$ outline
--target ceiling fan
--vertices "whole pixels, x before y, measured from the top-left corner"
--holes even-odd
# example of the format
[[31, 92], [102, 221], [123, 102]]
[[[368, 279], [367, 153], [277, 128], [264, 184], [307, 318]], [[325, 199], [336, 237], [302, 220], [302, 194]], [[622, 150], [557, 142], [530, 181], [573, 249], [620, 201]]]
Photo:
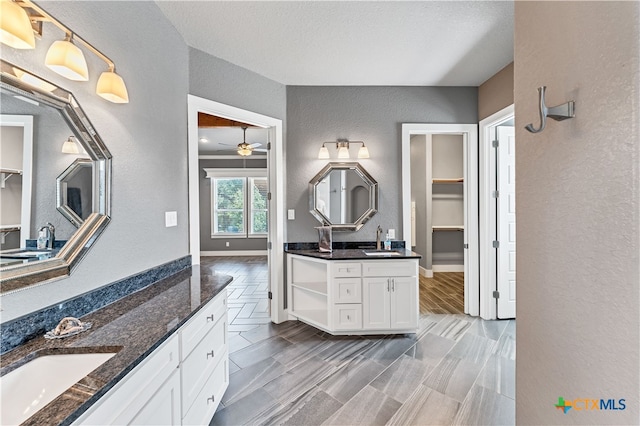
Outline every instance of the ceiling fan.
[[[250, 156], [254, 152], [266, 152], [266, 149], [256, 149], [263, 145], [260, 143], [254, 143], [250, 144], [246, 142], [246, 133], [247, 127], [242, 127], [243, 131], [243, 142], [239, 143], [236, 148], [236, 152], [241, 156]], [[224, 145], [231, 146], [231, 145], [220, 143], [220, 145]]]

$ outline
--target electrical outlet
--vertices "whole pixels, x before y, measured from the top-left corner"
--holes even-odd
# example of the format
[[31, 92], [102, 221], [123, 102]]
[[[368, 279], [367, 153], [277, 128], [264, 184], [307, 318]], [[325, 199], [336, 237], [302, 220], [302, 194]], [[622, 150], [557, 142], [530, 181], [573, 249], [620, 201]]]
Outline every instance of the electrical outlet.
[[231, 244], [227, 241], [225, 245], [227, 246], [225, 247], [229, 247], [230, 245]]
[[389, 229], [388, 231], [389, 237], [390, 239], [394, 239], [396, 238], [395, 235], [395, 229]]
[[295, 210], [293, 209], [289, 209], [288, 212], [288, 220], [295, 220]]

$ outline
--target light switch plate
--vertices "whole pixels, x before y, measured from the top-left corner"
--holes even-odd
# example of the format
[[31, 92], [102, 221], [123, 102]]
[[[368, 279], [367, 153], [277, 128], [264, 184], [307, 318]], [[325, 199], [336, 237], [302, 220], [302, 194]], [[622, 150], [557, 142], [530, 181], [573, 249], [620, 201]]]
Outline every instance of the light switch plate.
[[171, 211], [169, 212], [165, 212], [165, 226], [168, 227], [173, 227], [177, 226], [177, 212], [175, 211]]
[[394, 239], [396, 238], [395, 233], [395, 229], [390, 229], [388, 230], [389, 236], [390, 239]]
[[288, 220], [295, 220], [295, 209], [288, 209]]

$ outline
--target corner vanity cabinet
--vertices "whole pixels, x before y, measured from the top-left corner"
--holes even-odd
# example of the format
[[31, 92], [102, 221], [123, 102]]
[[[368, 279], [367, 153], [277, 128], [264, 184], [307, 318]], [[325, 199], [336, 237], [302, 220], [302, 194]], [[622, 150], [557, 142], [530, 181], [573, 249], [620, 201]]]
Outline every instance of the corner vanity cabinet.
[[332, 334], [380, 334], [415, 333], [418, 327], [419, 308], [418, 293], [418, 258], [405, 258], [383, 257], [370, 260], [366, 259], [342, 260], [325, 259], [289, 253], [287, 257], [288, 270], [289, 315]]
[[73, 423], [79, 425], [133, 424], [156, 425], [194, 425], [209, 424], [229, 383], [227, 324], [227, 290], [223, 290], [141, 362]]

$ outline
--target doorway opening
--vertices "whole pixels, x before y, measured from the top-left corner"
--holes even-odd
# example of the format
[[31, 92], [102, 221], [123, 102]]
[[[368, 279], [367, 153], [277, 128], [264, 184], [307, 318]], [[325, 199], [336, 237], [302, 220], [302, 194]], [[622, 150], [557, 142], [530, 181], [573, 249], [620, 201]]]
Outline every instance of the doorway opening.
[[[189, 188], [189, 206], [190, 250], [193, 265], [200, 265], [202, 221], [210, 222], [212, 226], [203, 228], [208, 229], [218, 245], [222, 244], [223, 250], [205, 250], [204, 254], [221, 254], [227, 246], [242, 239], [247, 244], [253, 244], [250, 237], [253, 229], [255, 239], [262, 239], [266, 246], [268, 290], [271, 321], [278, 323], [286, 319], [283, 306], [284, 280], [283, 264], [284, 220], [284, 181], [282, 172], [283, 168], [283, 129], [282, 120], [266, 116], [209, 100], [189, 95], [188, 100]], [[240, 139], [229, 148], [233, 156], [238, 143], [260, 144], [260, 149], [266, 149], [266, 174], [263, 167], [239, 167], [225, 168], [224, 174], [231, 170], [244, 176], [221, 177], [218, 167], [210, 167], [208, 172], [200, 163], [199, 148], [200, 140], [199, 117], [210, 116], [227, 124], [234, 122], [240, 124], [236, 129]], [[251, 205], [252, 197], [245, 194], [255, 194], [266, 199], [266, 210], [258, 202], [255, 209], [245, 210], [243, 219], [238, 219], [239, 211], [230, 212], [223, 203], [217, 206], [213, 202], [202, 206], [200, 181], [205, 174], [211, 180], [209, 193], [212, 201], [216, 196], [214, 180], [219, 178], [219, 183], [233, 188], [236, 183], [243, 188], [244, 200], [250, 200], [246, 205]], [[258, 136], [267, 139], [256, 142], [245, 140], [249, 133], [245, 131], [241, 134], [239, 130], [249, 126], [262, 129], [262, 134]], [[245, 250], [244, 255], [256, 254], [254, 250]], [[265, 241], [264, 228], [262, 218], [267, 220]], [[203, 217], [201, 208], [206, 209], [207, 217]], [[204, 158], [208, 161], [221, 160], [217, 158]], [[248, 160], [238, 159], [244, 166]], [[224, 180], [234, 177], [238, 182]], [[263, 162], [265, 158], [253, 157]]]
[[487, 265], [480, 270], [480, 316], [484, 319], [504, 319], [515, 318], [516, 300], [516, 252], [515, 171], [515, 143], [514, 106], [512, 105], [480, 121], [480, 184], [479, 188], [481, 265]]
[[[431, 291], [434, 298], [439, 296], [454, 309], [462, 303], [463, 312], [475, 316], [479, 315], [478, 257], [477, 150], [477, 126], [465, 124], [403, 124], [403, 236], [407, 245], [423, 256], [420, 262], [420, 275], [429, 279], [435, 274], [442, 274], [434, 282], [426, 282], [427, 286], [421, 286], [421, 290]], [[463, 283], [462, 299], [456, 291], [456, 282]], [[446, 289], [442, 282], [448, 282], [452, 285]]]

